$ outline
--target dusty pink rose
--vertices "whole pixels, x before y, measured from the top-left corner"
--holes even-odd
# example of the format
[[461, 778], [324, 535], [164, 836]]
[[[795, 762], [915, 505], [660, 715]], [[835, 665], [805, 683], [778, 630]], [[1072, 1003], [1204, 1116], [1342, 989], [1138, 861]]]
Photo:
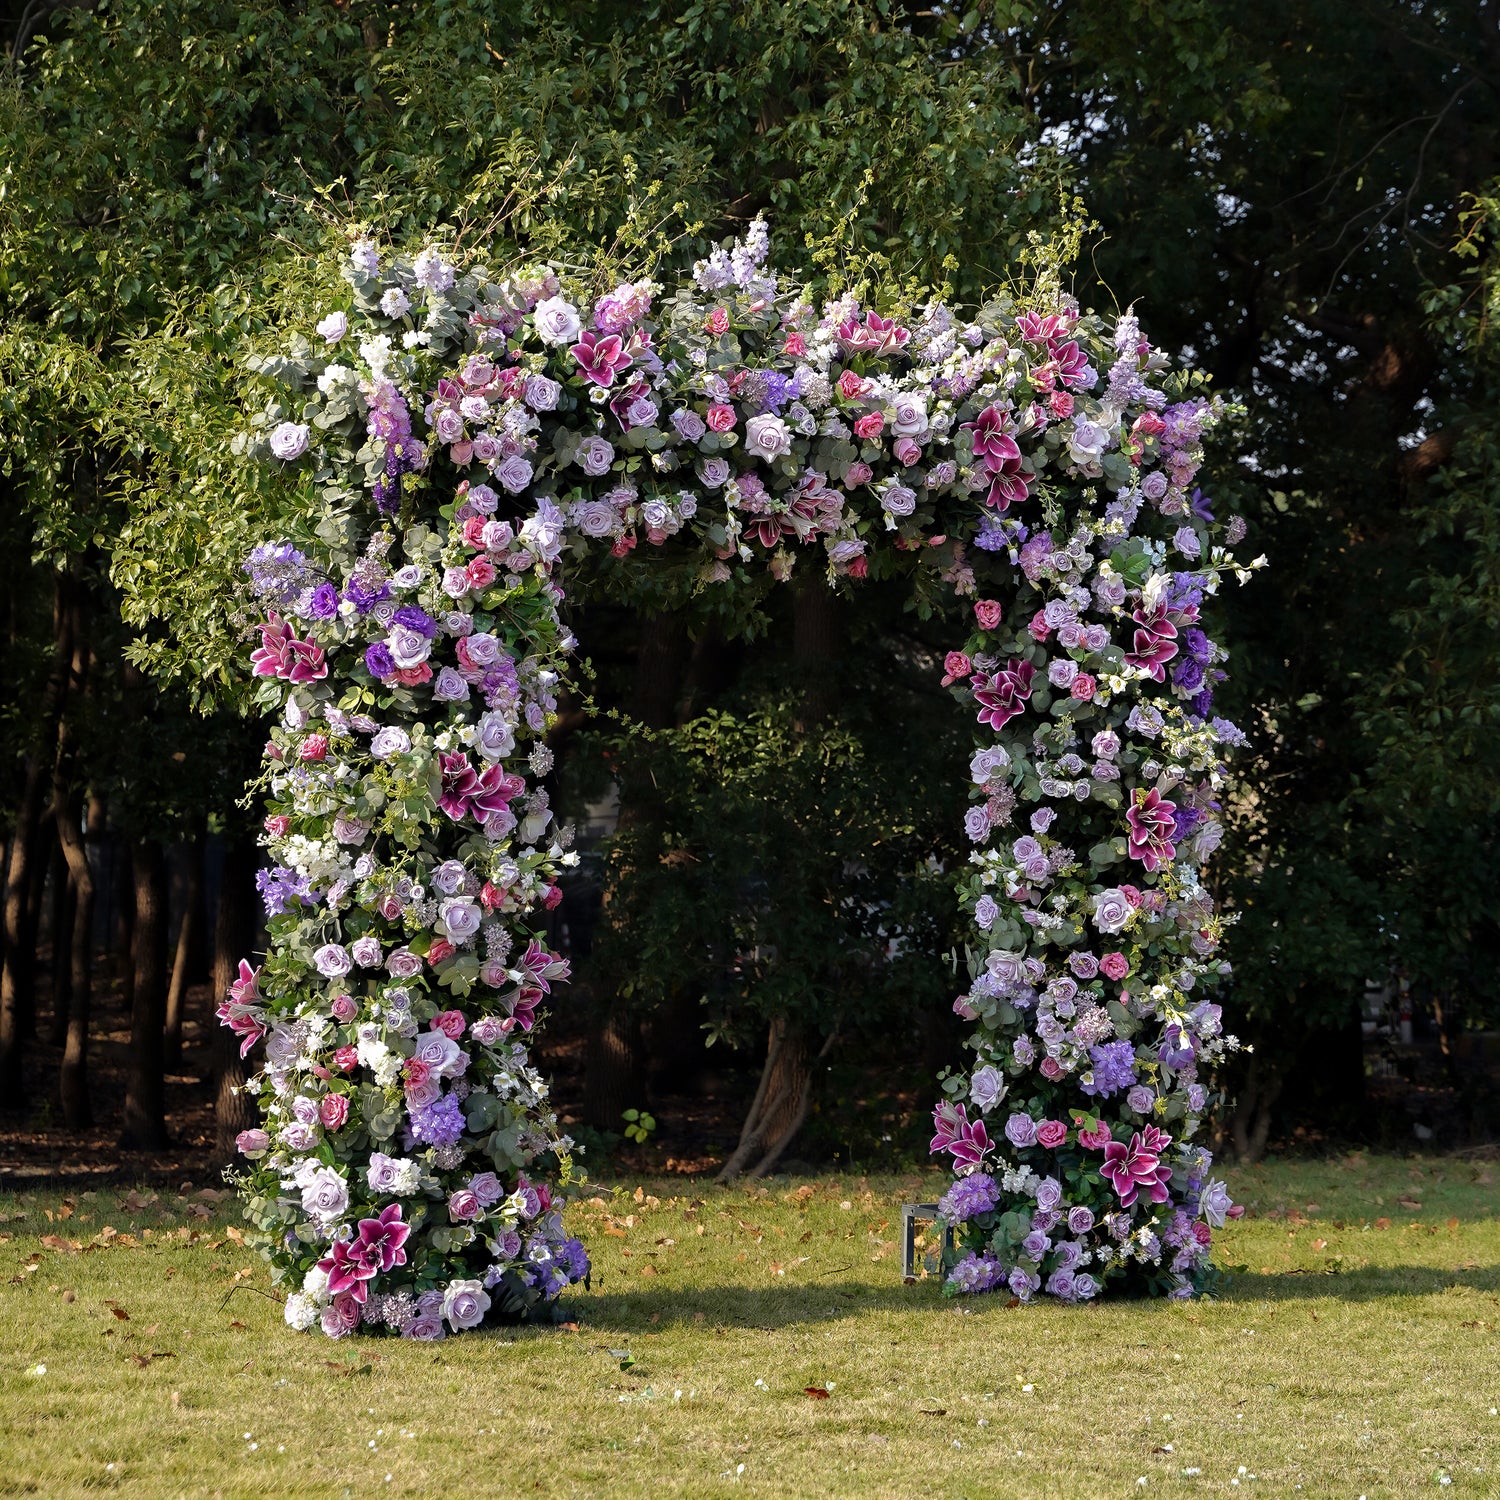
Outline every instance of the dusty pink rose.
[[1116, 981], [1124, 979], [1130, 973], [1130, 966], [1123, 953], [1117, 951], [1106, 954], [1100, 959], [1099, 966], [1100, 971], [1107, 977]]
[[335, 1131], [341, 1128], [348, 1118], [349, 1110], [348, 1098], [340, 1094], [327, 1094], [319, 1101], [318, 1111], [320, 1120], [325, 1128], [331, 1131]]
[[266, 817], [263, 824], [265, 831], [273, 837], [284, 837], [290, 829], [291, 821], [289, 817], [282, 815], [271, 815]]
[[1055, 1149], [1063, 1145], [1067, 1136], [1067, 1127], [1063, 1122], [1052, 1120], [1044, 1120], [1037, 1125], [1037, 1141], [1046, 1149]]
[[884, 428], [884, 417], [882, 413], [877, 412], [867, 414], [854, 422], [854, 433], [863, 440], [879, 436]]
[[724, 334], [729, 328], [729, 316], [726, 308], [720, 307], [713, 310], [705, 321], [706, 330], [712, 335], [717, 336]]
[[1093, 698], [1096, 690], [1096, 680], [1087, 673], [1078, 673], [1074, 678], [1070, 686], [1070, 696], [1076, 700], [1083, 701], [1088, 701]]
[[846, 473], [846, 483], [851, 487], [856, 487], [866, 483], [873, 477], [873, 471], [870, 466], [862, 462], [857, 462], [850, 465]]
[[440, 938], [434, 938], [430, 946], [427, 957], [428, 964], [433, 967], [449, 958], [456, 951], [454, 945], [446, 939]]
[[1003, 607], [997, 600], [978, 600], [974, 607], [976, 620], [983, 630], [992, 631], [998, 626], [1003, 616]]
[[970, 675], [973, 669], [972, 660], [965, 654], [957, 651], [947, 653], [944, 663], [945, 675], [942, 681], [942, 686], [947, 686]]
[[333, 1055], [333, 1060], [338, 1070], [345, 1073], [352, 1072], [358, 1061], [358, 1052], [355, 1046], [345, 1046], [337, 1049]]
[[470, 586], [475, 589], [482, 589], [494, 582], [496, 575], [494, 564], [484, 557], [477, 557], [469, 561], [464, 570]]
[[335, 1019], [342, 1023], [347, 1023], [355, 1018], [358, 1009], [356, 1003], [349, 994], [341, 994], [334, 997], [330, 1008]]
[[914, 440], [908, 437], [900, 437], [893, 447], [893, 452], [897, 461], [904, 466], [910, 467], [916, 464], [922, 457], [922, 449]]
[[456, 1221], [477, 1219], [482, 1210], [478, 1197], [472, 1189], [462, 1188], [450, 1195], [448, 1206], [450, 1217]]
[[455, 1042], [463, 1033], [466, 1028], [466, 1020], [459, 1010], [449, 1010], [438, 1013], [432, 1020], [431, 1026]]
[[726, 432], [735, 426], [735, 412], [731, 406], [720, 403], [715, 403], [709, 407], [706, 417], [707, 427], [716, 432]]
[[854, 399], [861, 395], [865, 388], [865, 381], [854, 371], [846, 369], [841, 375], [838, 382], [838, 388], [841, 394], [847, 399]]
[[327, 736], [320, 733], [309, 734], [303, 741], [299, 751], [300, 758], [304, 761], [322, 761], [328, 753], [329, 744]]

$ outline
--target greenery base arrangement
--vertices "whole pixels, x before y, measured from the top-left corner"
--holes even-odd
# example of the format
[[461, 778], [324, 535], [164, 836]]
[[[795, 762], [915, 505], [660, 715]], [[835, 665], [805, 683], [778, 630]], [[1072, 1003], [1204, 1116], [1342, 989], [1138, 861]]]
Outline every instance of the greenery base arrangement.
[[925, 292], [876, 309], [848, 289], [820, 306], [769, 267], [762, 223], [669, 288], [645, 278], [604, 288], [545, 264], [496, 273], [429, 244], [411, 259], [359, 240], [314, 331], [254, 364], [278, 389], [237, 451], [279, 468], [298, 521], [246, 560], [260, 701], [280, 717], [267, 748], [264, 893], [273, 941], [264, 966], [244, 969], [220, 1017], [266, 1056], [255, 1082], [266, 1124], [243, 1135], [241, 1189], [289, 1295], [287, 1322], [337, 1335], [365, 1326], [429, 1339], [538, 1307], [588, 1270], [559, 1213], [575, 1172], [524, 1047], [539, 1005], [568, 971], [537, 931], [571, 853], [539, 779], [573, 640], [562, 618], [564, 564], [601, 588], [643, 566], [677, 570], [696, 587], [746, 591], [815, 569], [837, 590], [869, 577], [908, 576], [918, 608], [963, 610], [968, 636], [942, 663], [943, 683], [979, 724], [966, 831], [975, 849], [958, 894], [973, 923], [968, 986], [955, 1008], [975, 1025], [971, 1070], [946, 1078], [932, 1145], [958, 1173], [940, 1211], [958, 1233], [948, 1289], [1089, 1300], [1107, 1287], [1188, 1296], [1208, 1283], [1211, 1234], [1235, 1210], [1195, 1137], [1216, 1061], [1232, 1046], [1212, 997], [1222, 923], [1198, 873], [1218, 844], [1224, 754], [1243, 737], [1212, 709], [1224, 651], [1203, 630], [1203, 610], [1225, 576], [1249, 576], [1230, 551], [1245, 531], [1193, 486], [1217, 406], [1148, 344], [1134, 318], [1086, 315], [1045, 276], [1023, 304], [999, 297], [968, 319]]

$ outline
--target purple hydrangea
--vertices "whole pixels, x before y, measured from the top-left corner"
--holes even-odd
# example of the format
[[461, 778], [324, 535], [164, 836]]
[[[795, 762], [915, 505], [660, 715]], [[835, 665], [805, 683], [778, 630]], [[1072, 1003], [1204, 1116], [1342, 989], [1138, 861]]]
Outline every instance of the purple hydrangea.
[[1089, 1053], [1092, 1064], [1092, 1079], [1081, 1084], [1083, 1092], [1089, 1095], [1106, 1098], [1134, 1086], [1137, 1081], [1135, 1069], [1135, 1050], [1129, 1042], [1121, 1040], [1091, 1047]]
[[268, 918], [284, 914], [294, 899], [310, 906], [318, 898], [307, 877], [287, 867], [276, 866], [259, 871], [256, 876], [256, 884], [263, 900]]
[[465, 1123], [458, 1099], [451, 1094], [445, 1094], [430, 1103], [418, 1107], [410, 1113], [411, 1129], [416, 1139], [435, 1146], [445, 1146], [457, 1142], [463, 1134]]
[[405, 605], [395, 610], [392, 620], [393, 625], [401, 626], [416, 632], [429, 640], [433, 639], [437, 631], [437, 624], [426, 612], [416, 605]]
[[1005, 1276], [1004, 1268], [992, 1254], [986, 1252], [981, 1256], [971, 1252], [954, 1266], [947, 1279], [947, 1284], [959, 1293], [971, 1294], [985, 1292], [1003, 1283]]
[[965, 1222], [984, 1213], [991, 1212], [999, 1201], [1000, 1189], [991, 1177], [983, 1173], [974, 1173], [967, 1177], [956, 1180], [939, 1201], [938, 1212], [948, 1223], [955, 1224]]
[[288, 543], [263, 544], [255, 548], [241, 568], [250, 576], [252, 589], [258, 597], [268, 602], [284, 605], [297, 596], [305, 586], [307, 560], [304, 554]]

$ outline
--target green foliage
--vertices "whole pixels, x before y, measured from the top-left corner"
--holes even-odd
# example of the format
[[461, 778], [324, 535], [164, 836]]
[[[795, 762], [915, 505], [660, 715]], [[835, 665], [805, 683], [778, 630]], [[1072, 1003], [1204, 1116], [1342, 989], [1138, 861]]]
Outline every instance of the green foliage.
[[648, 1112], [631, 1108], [622, 1112], [622, 1119], [627, 1122], [624, 1133], [626, 1137], [640, 1145], [645, 1145], [657, 1124], [655, 1118]]

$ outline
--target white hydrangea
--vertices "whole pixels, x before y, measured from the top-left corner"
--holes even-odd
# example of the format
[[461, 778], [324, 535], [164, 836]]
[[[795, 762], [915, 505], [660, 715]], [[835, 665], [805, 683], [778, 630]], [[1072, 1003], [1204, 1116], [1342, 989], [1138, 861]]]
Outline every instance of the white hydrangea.
[[284, 1307], [284, 1320], [294, 1330], [299, 1332], [306, 1331], [317, 1321], [319, 1314], [318, 1304], [313, 1298], [304, 1293], [296, 1292], [287, 1297]]

